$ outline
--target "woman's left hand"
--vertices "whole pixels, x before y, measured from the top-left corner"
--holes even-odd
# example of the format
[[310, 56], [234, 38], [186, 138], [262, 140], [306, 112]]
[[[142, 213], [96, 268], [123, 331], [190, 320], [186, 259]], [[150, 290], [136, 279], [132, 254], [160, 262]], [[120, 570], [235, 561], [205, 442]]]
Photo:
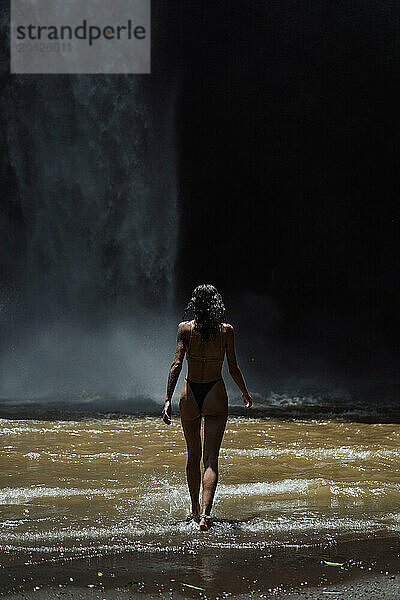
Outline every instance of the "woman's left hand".
[[166, 400], [162, 411], [162, 417], [163, 421], [167, 424], [171, 424], [171, 415], [172, 413], [171, 402], [170, 400]]

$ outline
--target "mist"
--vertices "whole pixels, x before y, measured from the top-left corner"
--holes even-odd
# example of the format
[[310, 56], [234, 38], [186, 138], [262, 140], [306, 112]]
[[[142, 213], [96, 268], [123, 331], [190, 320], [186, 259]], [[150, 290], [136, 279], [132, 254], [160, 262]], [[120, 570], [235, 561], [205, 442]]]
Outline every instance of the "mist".
[[160, 314], [149, 312], [141, 317], [109, 322], [95, 328], [86, 328], [83, 323], [60, 321], [31, 324], [23, 330], [18, 331], [3, 351], [1, 363], [1, 397], [11, 399], [45, 399], [50, 400], [71, 398], [85, 402], [108, 397], [125, 399], [130, 398], [157, 399], [161, 402], [161, 390], [165, 393], [167, 373], [173, 356], [176, 329], [174, 316], [167, 312]]

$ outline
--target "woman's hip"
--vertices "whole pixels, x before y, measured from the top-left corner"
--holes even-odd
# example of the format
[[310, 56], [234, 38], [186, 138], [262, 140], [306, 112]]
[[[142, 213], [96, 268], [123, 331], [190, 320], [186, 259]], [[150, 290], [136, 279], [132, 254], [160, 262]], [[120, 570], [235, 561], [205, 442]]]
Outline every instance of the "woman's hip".
[[211, 416], [228, 415], [228, 397], [223, 379], [220, 378], [213, 382], [206, 382], [196, 386], [195, 382], [191, 388], [190, 382], [186, 378], [183, 384], [179, 405], [180, 414], [182, 418], [196, 418], [201, 414]]

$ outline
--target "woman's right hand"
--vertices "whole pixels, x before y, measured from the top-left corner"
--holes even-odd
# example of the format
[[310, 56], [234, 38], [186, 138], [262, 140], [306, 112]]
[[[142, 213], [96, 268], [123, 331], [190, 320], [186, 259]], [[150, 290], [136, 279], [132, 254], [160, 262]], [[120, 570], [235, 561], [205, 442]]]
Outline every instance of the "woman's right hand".
[[171, 424], [171, 415], [172, 411], [171, 404], [170, 400], [166, 400], [162, 411], [161, 416], [163, 420], [166, 424]]
[[242, 394], [243, 400], [245, 404], [245, 408], [249, 408], [252, 406], [253, 402], [253, 401], [249, 393], [247, 392], [246, 392]]

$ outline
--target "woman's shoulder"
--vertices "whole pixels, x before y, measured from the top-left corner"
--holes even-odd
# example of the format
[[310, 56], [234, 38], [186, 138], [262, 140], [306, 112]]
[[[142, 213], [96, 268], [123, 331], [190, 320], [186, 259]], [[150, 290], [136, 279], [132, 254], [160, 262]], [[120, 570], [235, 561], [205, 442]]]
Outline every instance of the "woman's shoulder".
[[187, 345], [190, 335], [191, 326], [190, 328], [191, 321], [183, 321], [178, 324], [178, 335]]
[[178, 324], [178, 328], [182, 330], [189, 329], [193, 321], [183, 321]]

